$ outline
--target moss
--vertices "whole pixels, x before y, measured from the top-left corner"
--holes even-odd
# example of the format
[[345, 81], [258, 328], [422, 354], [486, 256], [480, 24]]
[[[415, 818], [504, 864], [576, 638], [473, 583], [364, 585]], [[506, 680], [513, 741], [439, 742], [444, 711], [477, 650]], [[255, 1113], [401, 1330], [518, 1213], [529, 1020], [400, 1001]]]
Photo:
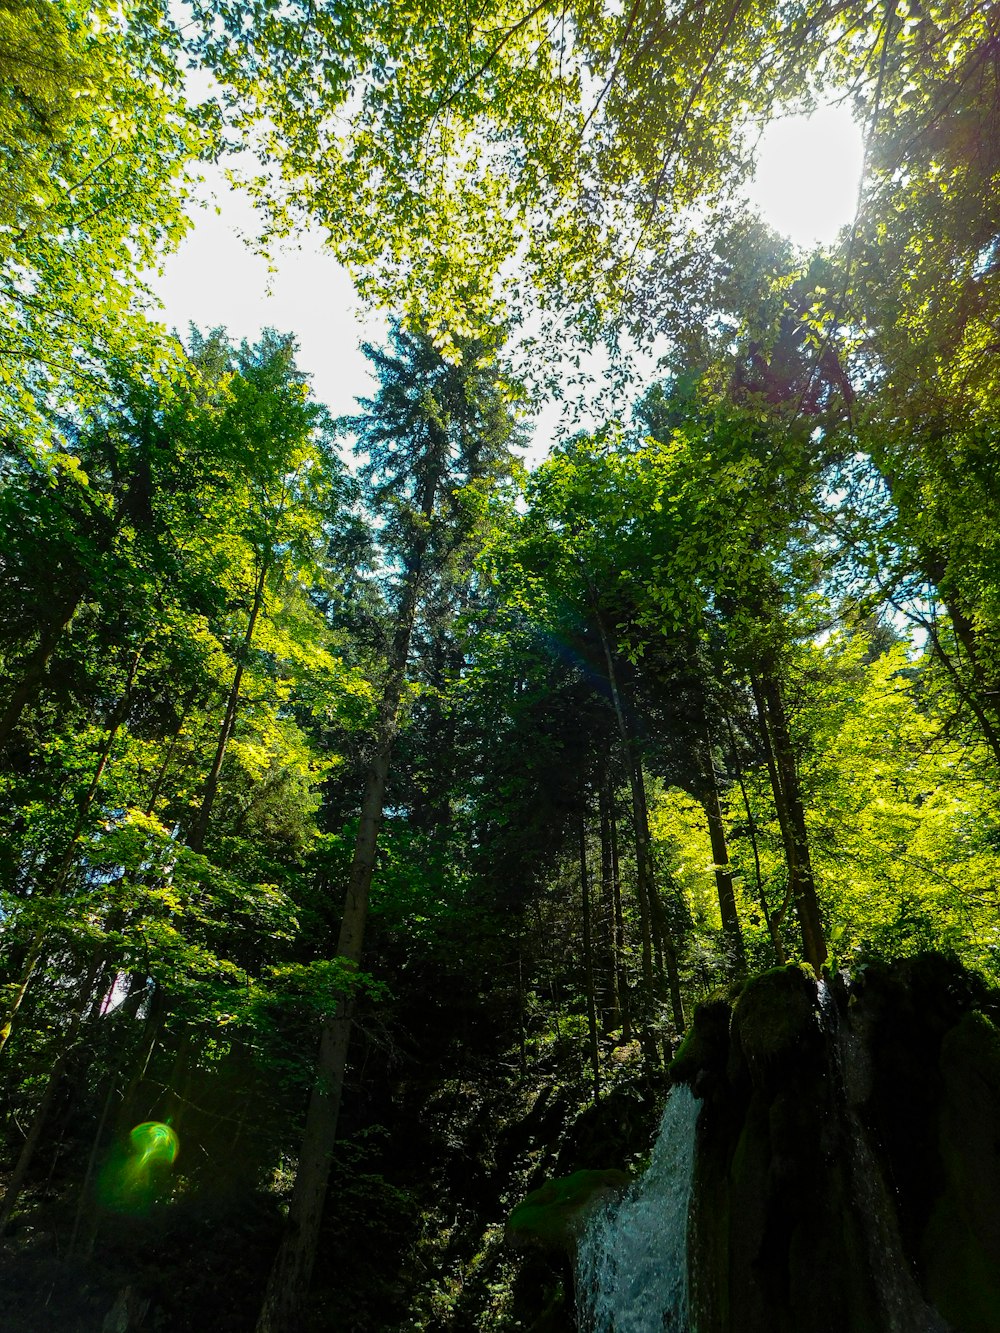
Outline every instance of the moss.
[[615, 1169], [600, 1170], [580, 1170], [568, 1176], [555, 1178], [531, 1193], [512, 1212], [507, 1224], [507, 1238], [513, 1245], [533, 1245], [572, 1252], [589, 1215], [611, 1196], [620, 1192], [630, 1183], [631, 1177], [625, 1172]]
[[762, 972], [746, 984], [733, 1009], [732, 1027], [753, 1080], [757, 1085], [780, 1066], [822, 1049], [823, 1041], [816, 980], [810, 969], [804, 965], [795, 964]]
[[983, 1014], [969, 1011], [946, 1035], [941, 1046], [940, 1063], [944, 1093], [939, 1125], [939, 1148], [944, 1167], [944, 1187], [934, 1205], [923, 1236], [922, 1251], [928, 1293], [947, 1321], [961, 1333], [994, 1333], [1000, 1326], [1000, 1032]]
[[942, 1043], [941, 1056], [942, 1069], [946, 1078], [953, 1072], [972, 1070], [994, 1096], [1000, 1094], [1000, 1030], [984, 1013], [972, 1011], [965, 1014], [962, 1019], [947, 1035]]
[[690, 1028], [669, 1067], [669, 1076], [673, 1083], [690, 1085], [698, 1095], [703, 1095], [705, 1078], [723, 1075], [727, 1064], [732, 1004], [728, 997], [716, 996], [698, 1005]]

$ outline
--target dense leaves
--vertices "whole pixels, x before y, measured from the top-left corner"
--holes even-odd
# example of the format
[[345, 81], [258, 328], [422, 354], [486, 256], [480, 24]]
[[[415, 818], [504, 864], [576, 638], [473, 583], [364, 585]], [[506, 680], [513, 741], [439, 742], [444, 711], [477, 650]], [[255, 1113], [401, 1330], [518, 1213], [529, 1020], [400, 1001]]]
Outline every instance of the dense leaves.
[[[942, 946], [995, 982], [1000, 971], [1000, 586], [996, 531], [996, 11], [976, 4], [589, 4], [192, 3], [186, 8], [0, 4], [0, 412], [0, 1005], [4, 1102], [1, 1217], [23, 1284], [62, 1292], [51, 1318], [95, 1326], [138, 1284], [162, 1327], [254, 1328], [306, 1328], [517, 1328], [547, 1300], [536, 1271], [501, 1250], [502, 1217], [545, 1167], [627, 1165], [645, 1146], [632, 1132], [697, 1001], [749, 971], [797, 958], [829, 973]], [[234, 346], [220, 330], [169, 343], [142, 316], [141, 276], [181, 234], [192, 164], [221, 147], [222, 116], [261, 154], [257, 193], [275, 233], [318, 222], [367, 295], [395, 312], [388, 347], [367, 347], [378, 388], [340, 423], [313, 399], [287, 336]], [[868, 143], [858, 219], [830, 252], [801, 255], [738, 204], [756, 124], [826, 95], [853, 100]], [[511, 358], [534, 380], [567, 322], [585, 339], [668, 335], [662, 382], [525, 474], [517, 460], [527, 396]], [[168, 1122], [180, 1155], [128, 1177], [130, 1130]], [[215, 72], [221, 111], [185, 101], [186, 59]], [[199, 1275], [222, 1264], [240, 1267], [226, 1310]], [[36, 1333], [48, 1317], [44, 1299], [11, 1315]], [[76, 1295], [61, 1257], [87, 1274]]]

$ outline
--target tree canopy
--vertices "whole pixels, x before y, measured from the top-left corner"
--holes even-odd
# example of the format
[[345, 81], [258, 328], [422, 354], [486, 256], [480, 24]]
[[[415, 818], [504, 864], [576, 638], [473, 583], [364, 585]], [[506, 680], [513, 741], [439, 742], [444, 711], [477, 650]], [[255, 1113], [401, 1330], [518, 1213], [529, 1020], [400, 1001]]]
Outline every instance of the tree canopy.
[[[996, 987], [1000, 978], [1000, 573], [996, 532], [997, 10], [967, 3], [563, 2], [359, 5], [340, 0], [191, 0], [184, 8], [0, 0], [0, 1009], [0, 1224], [15, 1270], [0, 1322], [17, 1333], [142, 1319], [179, 1329], [515, 1329], [545, 1309], [561, 1278], [504, 1246], [503, 1217], [548, 1171], [599, 1168], [615, 1134], [641, 1159], [673, 1057], [697, 1010], [718, 1015], [756, 972], [790, 964], [830, 983], [937, 948]], [[258, 154], [253, 190], [272, 240], [318, 224], [369, 300], [390, 312], [387, 344], [364, 346], [376, 387], [342, 420], [316, 400], [290, 332], [239, 342], [219, 327], [172, 339], [148, 316], [144, 277], [183, 233], [198, 163], [240, 145]], [[804, 253], [741, 202], [758, 134], [771, 118], [833, 99], [852, 104], [867, 145], [857, 216], [834, 246]], [[615, 410], [526, 471], [518, 454], [541, 383], [574, 400], [587, 373], [571, 358], [601, 341], [666, 349], [652, 388], [612, 363]], [[185, 87], [189, 65], [216, 84], [197, 106]]]

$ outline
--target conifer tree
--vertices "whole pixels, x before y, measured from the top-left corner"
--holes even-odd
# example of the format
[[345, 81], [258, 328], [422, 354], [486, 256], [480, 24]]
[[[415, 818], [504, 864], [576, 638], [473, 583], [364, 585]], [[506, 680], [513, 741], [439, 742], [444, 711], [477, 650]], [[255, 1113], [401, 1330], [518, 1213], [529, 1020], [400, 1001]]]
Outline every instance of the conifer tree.
[[[388, 777], [405, 691], [412, 638], [420, 604], [433, 573], [463, 545], [475, 540], [482, 509], [480, 500], [515, 467], [511, 448], [519, 438], [509, 390], [504, 384], [498, 360], [498, 335], [462, 343], [459, 360], [445, 360], [427, 335], [394, 328], [391, 352], [365, 345], [381, 382], [374, 398], [361, 401], [361, 413], [346, 423], [355, 433], [372, 510], [381, 527], [392, 616], [388, 629], [378, 717], [370, 743], [357, 835], [336, 953], [349, 972], [359, 969]], [[315, 1258], [343, 1089], [354, 1008], [353, 996], [346, 992], [322, 1022], [315, 1081], [312, 1088], [287, 1228], [270, 1276], [257, 1333], [283, 1333], [298, 1328]]]

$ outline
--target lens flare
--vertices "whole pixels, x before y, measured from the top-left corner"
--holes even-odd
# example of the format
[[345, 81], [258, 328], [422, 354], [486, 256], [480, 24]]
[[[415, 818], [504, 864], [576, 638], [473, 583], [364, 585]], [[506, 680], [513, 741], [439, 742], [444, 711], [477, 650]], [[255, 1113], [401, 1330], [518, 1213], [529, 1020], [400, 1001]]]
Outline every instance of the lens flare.
[[127, 1145], [122, 1145], [112, 1154], [101, 1175], [98, 1191], [101, 1203], [108, 1209], [121, 1212], [141, 1212], [151, 1206], [164, 1191], [166, 1180], [179, 1152], [179, 1138], [168, 1123], [151, 1121], [137, 1125], [129, 1133]]
[[129, 1135], [137, 1169], [152, 1169], [158, 1166], [170, 1167], [176, 1159], [179, 1149], [179, 1141], [175, 1132], [168, 1124], [160, 1122], [145, 1122], [133, 1128]]

